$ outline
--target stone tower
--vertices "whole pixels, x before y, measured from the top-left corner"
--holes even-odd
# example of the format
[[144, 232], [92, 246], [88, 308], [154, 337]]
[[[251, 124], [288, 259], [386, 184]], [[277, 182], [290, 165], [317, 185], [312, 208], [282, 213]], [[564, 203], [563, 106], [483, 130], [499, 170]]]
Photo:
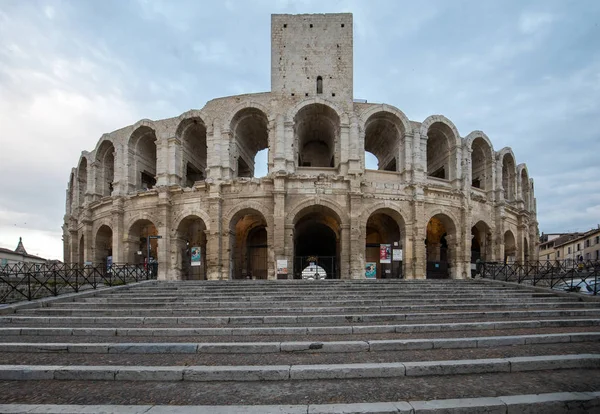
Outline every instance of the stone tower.
[[353, 24], [352, 13], [334, 14], [272, 15], [271, 24], [271, 91], [297, 97], [319, 97], [346, 105], [352, 102], [353, 96]]

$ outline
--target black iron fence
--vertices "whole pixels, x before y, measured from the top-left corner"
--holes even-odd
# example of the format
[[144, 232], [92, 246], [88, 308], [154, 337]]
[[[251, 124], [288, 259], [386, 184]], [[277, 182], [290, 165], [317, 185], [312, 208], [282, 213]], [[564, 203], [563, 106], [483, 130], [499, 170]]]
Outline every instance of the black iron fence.
[[576, 292], [594, 295], [598, 295], [600, 291], [600, 260], [586, 261], [563, 260], [561, 261], [542, 261], [518, 263], [506, 263], [484, 262], [476, 264], [476, 272], [485, 278], [534, 286], [545, 287], [559, 291]]
[[83, 266], [76, 264], [50, 264], [19, 263], [0, 266], [0, 304], [6, 304], [25, 300], [29, 300], [98, 288], [122, 285], [143, 280], [155, 279], [157, 272], [157, 263], [151, 264], [148, 269], [144, 264], [131, 265], [127, 264], [113, 264], [109, 266], [103, 265], [94, 266], [90, 265]]

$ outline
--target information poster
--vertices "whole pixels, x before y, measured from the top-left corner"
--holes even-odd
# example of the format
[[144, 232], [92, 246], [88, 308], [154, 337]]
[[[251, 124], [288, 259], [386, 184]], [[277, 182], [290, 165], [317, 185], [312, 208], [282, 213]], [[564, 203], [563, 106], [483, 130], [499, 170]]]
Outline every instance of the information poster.
[[388, 264], [391, 263], [391, 244], [381, 244], [380, 247], [380, 263], [384, 264]]
[[278, 259], [277, 262], [277, 274], [283, 274], [287, 275], [288, 273], [288, 263], [287, 259]]
[[403, 250], [401, 249], [393, 249], [392, 256], [393, 261], [403, 261]]
[[201, 261], [201, 247], [192, 247], [191, 250], [191, 266], [200, 266], [202, 262]]
[[376, 278], [377, 272], [377, 264], [374, 262], [368, 262], [366, 263], [365, 276], [368, 278]]

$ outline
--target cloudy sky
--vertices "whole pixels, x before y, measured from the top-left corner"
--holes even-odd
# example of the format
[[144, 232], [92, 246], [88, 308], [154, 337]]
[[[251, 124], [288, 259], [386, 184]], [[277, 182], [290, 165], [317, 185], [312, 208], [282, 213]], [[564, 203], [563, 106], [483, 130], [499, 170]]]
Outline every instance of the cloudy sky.
[[68, 177], [82, 150], [92, 150], [101, 135], [144, 118], [157, 119], [176, 116], [192, 108], [201, 108], [210, 98], [270, 90], [270, 13], [352, 12], [354, 16], [354, 97], [396, 105], [412, 119], [420, 122], [432, 114], [444, 114], [454, 122], [462, 136], [480, 128], [490, 137], [496, 150], [511, 146], [519, 163], [526, 161], [530, 175], [535, 179], [540, 232], [583, 231], [600, 224], [600, 1], [443, 0], [433, 1], [232, 0], [217, 2], [194, 0], [0, 0], [0, 247], [14, 248], [21, 235], [29, 253], [62, 260], [61, 230]]

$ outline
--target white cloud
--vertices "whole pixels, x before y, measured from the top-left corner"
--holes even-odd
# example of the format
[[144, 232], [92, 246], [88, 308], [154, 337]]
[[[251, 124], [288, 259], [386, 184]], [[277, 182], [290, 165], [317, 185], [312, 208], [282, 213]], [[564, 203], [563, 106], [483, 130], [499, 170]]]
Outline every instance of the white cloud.
[[539, 12], [535, 13], [528, 12], [521, 14], [519, 21], [519, 28], [523, 34], [532, 34], [541, 30], [556, 20], [555, 16], [549, 13]]

